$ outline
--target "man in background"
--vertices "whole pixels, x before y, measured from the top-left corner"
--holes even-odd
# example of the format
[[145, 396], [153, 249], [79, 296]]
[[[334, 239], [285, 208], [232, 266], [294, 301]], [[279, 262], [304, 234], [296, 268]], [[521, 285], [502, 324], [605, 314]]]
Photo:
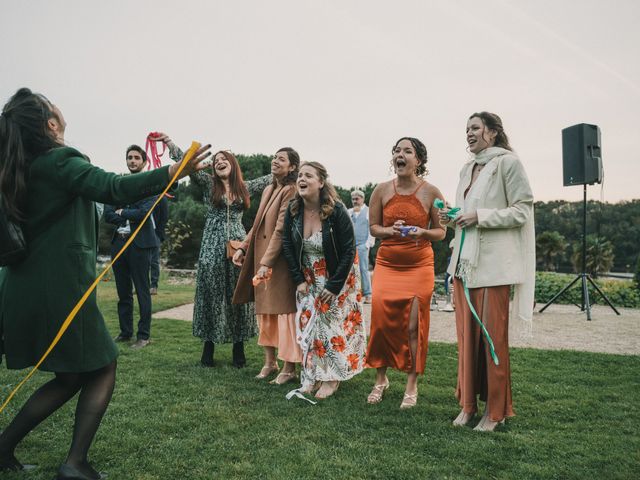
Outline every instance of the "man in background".
[[349, 214], [354, 226], [356, 246], [358, 254], [361, 275], [362, 291], [364, 298], [364, 303], [371, 303], [371, 283], [369, 273], [369, 249], [375, 245], [375, 238], [370, 234], [369, 225], [369, 211], [368, 207], [365, 203], [365, 194], [360, 190], [355, 190], [351, 192], [351, 197], [353, 208], [349, 209]]
[[[118, 342], [128, 342], [133, 337], [133, 299], [132, 284], [135, 288], [140, 311], [136, 342], [130, 347], [138, 349], [147, 346], [150, 341], [151, 309], [150, 280], [149, 274], [152, 251], [160, 245], [154, 226], [153, 216], [150, 217], [132, 243], [114, 265], [113, 268], [118, 296], [118, 311], [120, 332], [114, 340]], [[105, 205], [104, 217], [106, 222], [116, 225], [112, 240], [111, 258], [114, 258], [140, 224], [157, 199], [153, 196], [128, 205]], [[145, 168], [147, 160], [145, 151], [137, 145], [131, 145], [126, 152], [126, 164], [131, 174], [139, 173]]]

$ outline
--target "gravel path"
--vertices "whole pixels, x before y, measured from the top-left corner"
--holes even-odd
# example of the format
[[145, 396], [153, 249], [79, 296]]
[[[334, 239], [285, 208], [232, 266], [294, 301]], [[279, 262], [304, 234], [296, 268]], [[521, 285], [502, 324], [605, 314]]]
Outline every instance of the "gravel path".
[[[640, 355], [640, 310], [632, 309], [619, 309], [622, 315], [618, 316], [608, 307], [595, 305], [592, 309], [592, 321], [586, 321], [586, 315], [573, 305], [552, 305], [543, 313], [534, 313], [534, 335], [530, 340], [513, 342], [513, 346], [555, 350], [561, 349], [631, 355]], [[440, 311], [431, 311], [430, 341], [455, 343], [456, 339], [454, 314]], [[153, 314], [154, 319], [174, 319], [191, 321], [193, 313], [193, 304], [188, 304]], [[370, 306], [364, 305], [367, 325], [370, 317]]]

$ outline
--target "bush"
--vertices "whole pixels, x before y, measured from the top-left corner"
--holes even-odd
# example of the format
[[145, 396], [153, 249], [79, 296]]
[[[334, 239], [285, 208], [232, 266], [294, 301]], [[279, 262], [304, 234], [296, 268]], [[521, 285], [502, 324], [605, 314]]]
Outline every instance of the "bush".
[[185, 196], [178, 201], [171, 204], [170, 209], [170, 216], [166, 231], [166, 239], [163, 245], [163, 252], [167, 257], [167, 263], [169, 267], [193, 269], [198, 258], [206, 213], [206, 206], [189, 196]]
[[[603, 280], [599, 279], [594, 281], [602, 291], [616, 307], [635, 308], [640, 308], [640, 292], [634, 285], [632, 281], [622, 280]], [[535, 296], [537, 304], [544, 304], [573, 280], [576, 276], [562, 274], [543, 272], [536, 272], [536, 279]], [[581, 282], [579, 279], [569, 290], [555, 301], [559, 304], [581, 304], [582, 298]], [[589, 297], [592, 304], [605, 304], [605, 301], [593, 287], [588, 285]]]

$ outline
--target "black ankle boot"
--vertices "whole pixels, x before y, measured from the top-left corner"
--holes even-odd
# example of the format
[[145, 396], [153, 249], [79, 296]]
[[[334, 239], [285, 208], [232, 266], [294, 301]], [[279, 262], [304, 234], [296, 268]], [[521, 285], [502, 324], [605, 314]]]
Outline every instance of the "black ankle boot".
[[14, 455], [10, 454], [11, 455], [0, 456], [0, 472], [21, 471], [24, 466], [18, 461]]
[[234, 367], [239, 368], [244, 368], [246, 365], [246, 359], [244, 349], [244, 342], [237, 342], [233, 344], [233, 358], [232, 363]]
[[214, 362], [213, 360], [215, 344], [209, 340], [204, 342], [203, 350], [201, 358], [201, 364], [206, 367], [214, 367]]

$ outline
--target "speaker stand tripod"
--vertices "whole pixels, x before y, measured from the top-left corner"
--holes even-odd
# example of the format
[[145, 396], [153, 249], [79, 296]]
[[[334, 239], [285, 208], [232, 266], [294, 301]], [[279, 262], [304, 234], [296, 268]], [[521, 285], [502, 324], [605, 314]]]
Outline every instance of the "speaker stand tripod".
[[558, 298], [571, 288], [576, 282], [581, 281], [582, 294], [581, 311], [586, 311], [587, 320], [591, 322], [591, 305], [589, 297], [588, 284], [589, 282], [615, 313], [620, 316], [620, 313], [596, 284], [588, 273], [586, 273], [586, 221], [587, 199], [587, 185], [583, 183], [583, 214], [582, 249], [582, 271], [566, 286], [559, 292], [543, 307], [538, 312], [543, 313], [545, 309], [555, 302]]

